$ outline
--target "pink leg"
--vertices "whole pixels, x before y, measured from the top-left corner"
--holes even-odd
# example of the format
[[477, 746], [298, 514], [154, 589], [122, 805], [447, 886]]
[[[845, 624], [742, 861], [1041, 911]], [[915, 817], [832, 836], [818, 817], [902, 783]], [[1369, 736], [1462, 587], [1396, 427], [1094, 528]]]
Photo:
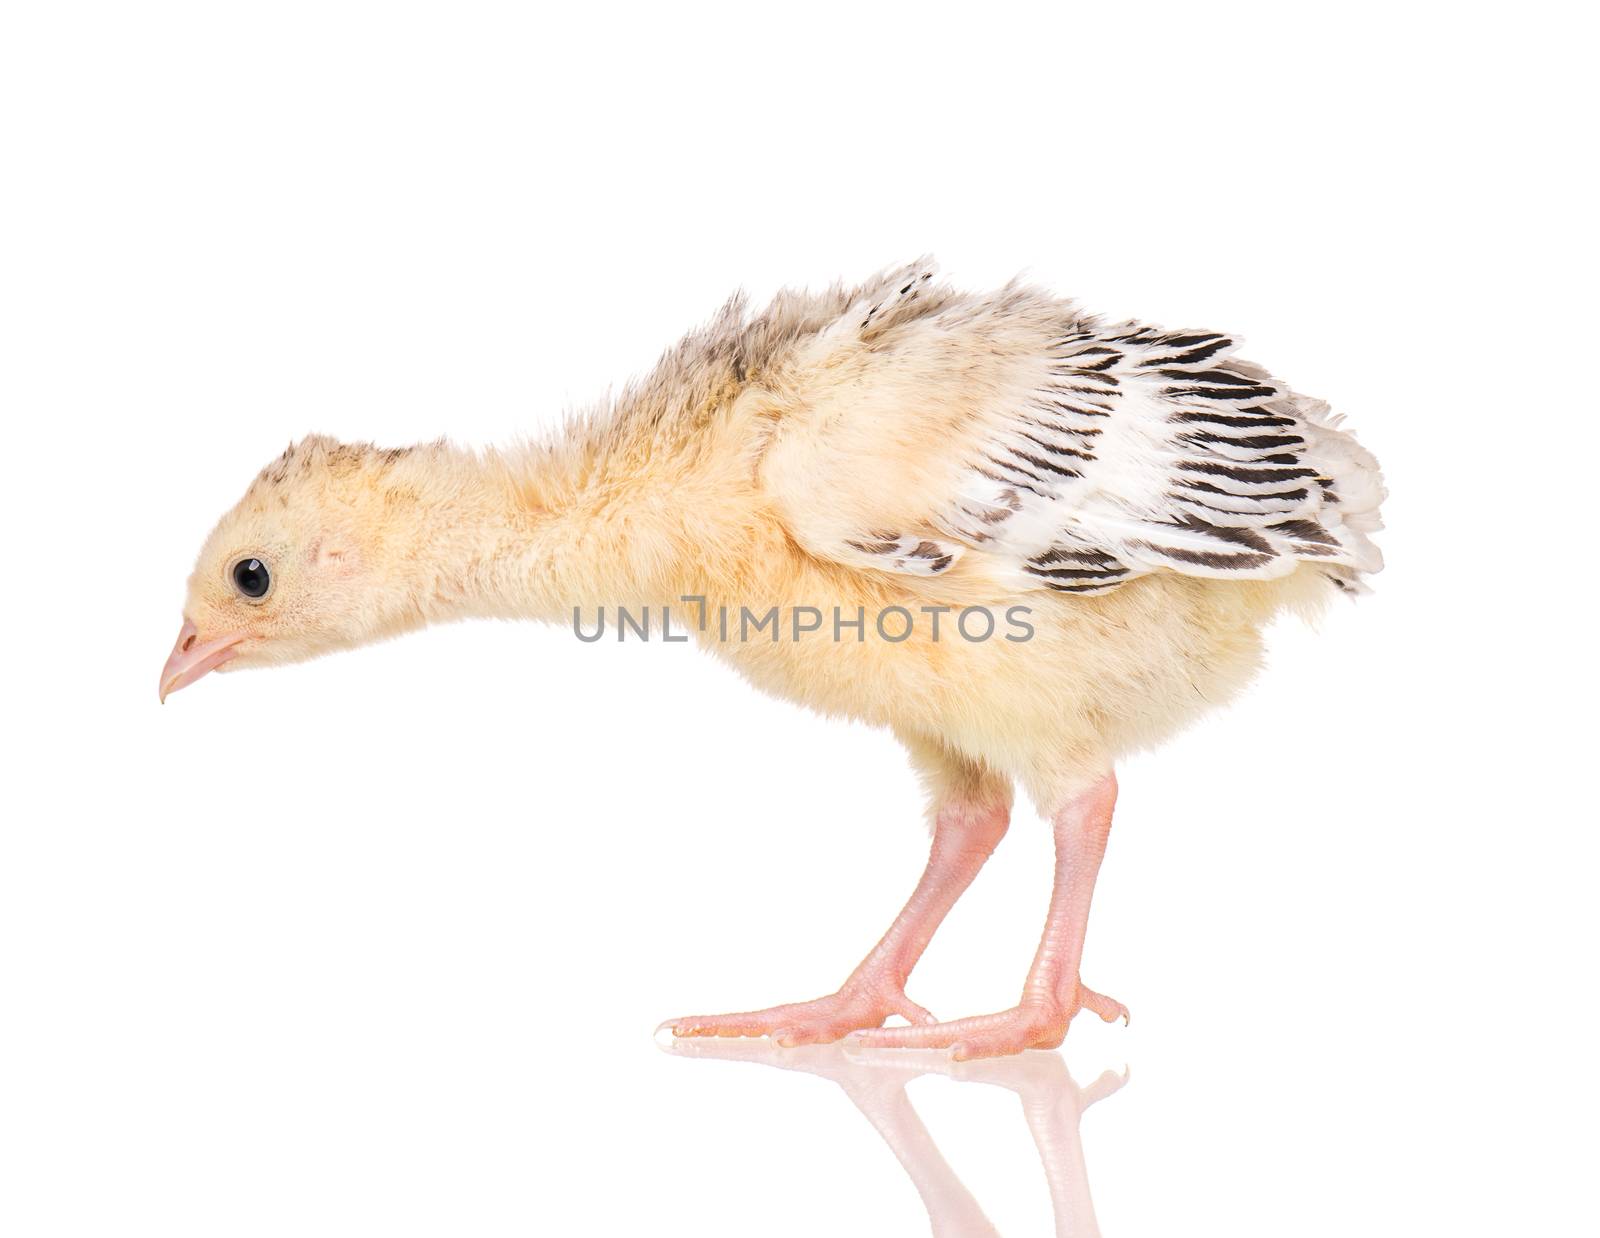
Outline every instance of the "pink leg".
[[1010, 806], [1005, 802], [964, 800], [947, 804], [937, 816], [929, 862], [910, 900], [887, 932], [836, 993], [814, 1000], [743, 1013], [679, 1018], [661, 1024], [676, 1036], [768, 1036], [786, 1046], [835, 1041], [856, 1029], [879, 1028], [889, 1016], [897, 1014], [911, 1022], [933, 1024], [933, 1016], [906, 996], [903, 985], [942, 921], [976, 875], [1008, 828]]
[[949, 1047], [957, 1059], [997, 1056], [1032, 1047], [1054, 1048], [1063, 1042], [1070, 1019], [1086, 1007], [1108, 1022], [1129, 1016], [1122, 1004], [1085, 988], [1079, 980], [1079, 968], [1094, 884], [1107, 842], [1116, 795], [1116, 779], [1110, 774], [1066, 805], [1053, 818], [1057, 853], [1055, 883], [1045, 930], [1018, 1005], [1008, 1011], [949, 1022], [856, 1031], [851, 1041], [873, 1047]]

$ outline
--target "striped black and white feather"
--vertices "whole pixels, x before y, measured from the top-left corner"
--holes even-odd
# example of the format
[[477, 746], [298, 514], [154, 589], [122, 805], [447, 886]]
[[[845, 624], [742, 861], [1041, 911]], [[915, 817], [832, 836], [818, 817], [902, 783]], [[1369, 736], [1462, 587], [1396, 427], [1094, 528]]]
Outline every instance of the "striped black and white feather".
[[769, 454], [768, 476], [802, 545], [852, 567], [933, 577], [966, 565], [1010, 589], [1096, 595], [1154, 571], [1222, 579], [1272, 579], [1312, 561], [1339, 587], [1354, 590], [1383, 563], [1369, 535], [1381, 527], [1378, 511], [1384, 492], [1377, 463], [1319, 402], [1299, 395], [1261, 368], [1237, 357], [1235, 337], [1210, 330], [1165, 330], [1131, 321], [1105, 326], [1063, 302], [1017, 286], [985, 299], [956, 295], [919, 264], [883, 277], [819, 334], [793, 401], [807, 413], [789, 422]]
[[1135, 323], [1067, 332], [1049, 345], [1049, 376], [1030, 400], [999, 419], [952, 507], [938, 518], [940, 527], [959, 542], [1017, 561], [1024, 581], [1068, 593], [1101, 593], [1136, 575], [1161, 570], [1218, 578], [1270, 578], [1287, 574], [1303, 559], [1325, 564], [1335, 582], [1350, 588], [1383, 564], [1367, 534], [1375, 530], [1382, 491], [1376, 462], [1328, 416], [1327, 405], [1295, 395], [1261, 368], [1234, 358], [1235, 339], [1207, 331], [1164, 331]]

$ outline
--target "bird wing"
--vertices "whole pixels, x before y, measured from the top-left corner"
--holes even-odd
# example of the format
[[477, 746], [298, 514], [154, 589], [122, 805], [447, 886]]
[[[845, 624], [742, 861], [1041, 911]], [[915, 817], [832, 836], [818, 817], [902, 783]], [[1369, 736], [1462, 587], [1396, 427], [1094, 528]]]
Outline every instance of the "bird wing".
[[913, 577], [980, 571], [1007, 588], [1094, 595], [1158, 570], [1221, 579], [1266, 579], [1288, 574], [1302, 561], [1317, 560], [1341, 586], [1359, 587], [1361, 573], [1379, 570], [1382, 558], [1370, 540], [1383, 492], [1376, 461], [1328, 415], [1326, 404], [1297, 395], [1263, 369], [1235, 357], [1236, 338], [1216, 331], [1166, 330], [1132, 321], [1104, 326], [1056, 300], [1017, 286], [986, 298], [960, 297], [934, 283], [931, 270], [907, 267], [868, 287], [846, 313], [800, 352], [787, 379], [779, 422], [763, 464], [763, 478], [797, 541], [811, 553], [852, 567]]

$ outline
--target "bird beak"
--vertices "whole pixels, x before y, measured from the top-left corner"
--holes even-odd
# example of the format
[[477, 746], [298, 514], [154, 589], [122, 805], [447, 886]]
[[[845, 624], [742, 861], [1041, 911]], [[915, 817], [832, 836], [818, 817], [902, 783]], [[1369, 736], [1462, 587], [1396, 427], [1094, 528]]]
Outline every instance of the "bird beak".
[[162, 703], [168, 695], [191, 684], [235, 656], [237, 644], [244, 639], [244, 633], [232, 633], [208, 642], [199, 641], [198, 629], [192, 622], [185, 620], [173, 649], [162, 670], [159, 690]]

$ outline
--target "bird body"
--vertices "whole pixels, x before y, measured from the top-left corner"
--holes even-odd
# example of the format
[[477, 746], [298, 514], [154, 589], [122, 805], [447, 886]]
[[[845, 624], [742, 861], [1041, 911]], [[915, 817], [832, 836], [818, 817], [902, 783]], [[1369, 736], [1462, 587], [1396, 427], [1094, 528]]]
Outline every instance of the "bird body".
[[[268, 467], [207, 541], [191, 584], [184, 633], [163, 676], [163, 693], [216, 666], [294, 660], [447, 620], [485, 616], [563, 621], [588, 608], [665, 611], [759, 687], [823, 712], [892, 729], [930, 787], [935, 855], [912, 904], [842, 993], [801, 1006], [673, 1024], [681, 1034], [769, 1033], [789, 1041], [872, 1035], [881, 1043], [947, 1043], [972, 1056], [1050, 1042], [1081, 1005], [1111, 1018], [1123, 1008], [1077, 984], [1083, 922], [1113, 795], [1116, 758], [1162, 740], [1242, 687], [1259, 666], [1263, 626], [1285, 608], [1308, 613], [1382, 564], [1371, 541], [1383, 492], [1375, 461], [1316, 403], [1234, 355], [1235, 340], [1219, 333], [1104, 324], [1022, 284], [981, 296], [955, 292], [919, 263], [853, 288], [785, 294], [754, 316], [736, 299], [617, 399], [537, 443], [482, 453], [441, 443], [392, 451], [309, 438]], [[1064, 949], [1035, 960], [1043, 1007], [979, 1027], [935, 1024], [902, 993], [903, 975], [1005, 827], [1012, 787], [1018, 783], [1056, 824]], [[272, 573], [263, 597], [240, 596], [244, 562]], [[895, 1012], [920, 1026], [864, 1034]]]

